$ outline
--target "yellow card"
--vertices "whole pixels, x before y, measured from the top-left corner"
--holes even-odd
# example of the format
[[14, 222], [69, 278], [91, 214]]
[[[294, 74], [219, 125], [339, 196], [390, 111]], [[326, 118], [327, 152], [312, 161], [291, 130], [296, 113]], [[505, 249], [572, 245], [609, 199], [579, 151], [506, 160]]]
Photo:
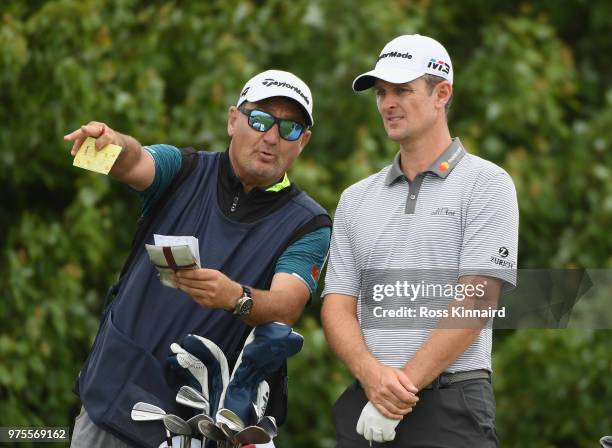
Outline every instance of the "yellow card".
[[82, 144], [74, 158], [73, 165], [82, 168], [107, 175], [111, 169], [122, 149], [121, 147], [113, 144], [108, 144], [97, 152], [95, 148], [95, 139], [92, 137], [88, 137]]

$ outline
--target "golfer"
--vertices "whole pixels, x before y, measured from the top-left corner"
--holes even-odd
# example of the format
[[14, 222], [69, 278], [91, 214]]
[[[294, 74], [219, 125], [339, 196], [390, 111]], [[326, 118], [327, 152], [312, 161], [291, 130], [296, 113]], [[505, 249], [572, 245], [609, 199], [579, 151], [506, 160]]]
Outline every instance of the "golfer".
[[[153, 234], [194, 236], [198, 238], [202, 268], [176, 273], [177, 289], [163, 286], [142, 244], [123, 276], [114, 299], [106, 309], [93, 348], [80, 373], [77, 389], [84, 409], [76, 419], [72, 447], [157, 447], [165, 438], [163, 426], [131, 421], [130, 411], [135, 403], [141, 401], [158, 405], [168, 413], [181, 413], [174, 399], [180, 384], [169, 368], [167, 360], [172, 342], [181, 342], [187, 334], [196, 334], [212, 341], [224, 352], [231, 370], [253, 325], [277, 321], [293, 326], [316, 288], [319, 273], [328, 251], [332, 223], [325, 210], [290, 181], [287, 171], [311, 138], [313, 97], [307, 85], [292, 73], [270, 69], [255, 76], [245, 84], [234, 106], [229, 107], [227, 125], [230, 142], [226, 152], [183, 152], [171, 145], [142, 146], [135, 138], [119, 133], [102, 122], [90, 122], [64, 137], [73, 143], [72, 156], [87, 137], [95, 137], [98, 149], [111, 142], [124, 148], [110, 173], [113, 178], [130, 186], [144, 200], [144, 214], [157, 213], [144, 242], [153, 244]], [[269, 380], [271, 390], [267, 413], [273, 415], [280, 424], [286, 415], [286, 366]], [[161, 211], [156, 209], [157, 201], [179, 176], [183, 181]], [[188, 163], [191, 170], [187, 177], [182, 170]]]
[[[354, 91], [373, 90], [386, 135], [399, 145], [399, 152], [389, 166], [344, 190], [335, 214], [329, 262], [325, 283], [322, 320], [329, 344], [356, 378], [335, 403], [333, 414], [339, 448], [368, 447], [370, 442], [383, 442], [390, 447], [496, 447], [495, 404], [491, 383], [491, 331], [489, 318], [452, 315], [455, 309], [494, 310], [501, 292], [514, 287], [516, 280], [518, 217], [516, 193], [511, 177], [501, 168], [468, 152], [459, 138], [451, 138], [446, 117], [453, 93], [453, 67], [446, 49], [434, 39], [420, 35], [404, 35], [391, 40], [381, 51], [374, 69], [357, 77], [352, 84]], [[456, 292], [445, 300], [427, 294], [430, 283]], [[421, 292], [406, 299], [411, 289], [400, 280], [409, 278]], [[402, 300], [414, 310], [392, 306]], [[482, 294], [466, 298], [468, 290]], [[380, 281], [369, 289], [373, 277]]]

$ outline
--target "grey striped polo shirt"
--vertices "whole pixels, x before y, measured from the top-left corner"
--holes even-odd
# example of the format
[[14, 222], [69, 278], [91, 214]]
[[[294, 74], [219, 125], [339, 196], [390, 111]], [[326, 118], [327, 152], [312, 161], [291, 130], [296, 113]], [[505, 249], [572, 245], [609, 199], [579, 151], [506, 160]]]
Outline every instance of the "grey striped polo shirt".
[[[393, 271], [398, 270], [418, 270], [424, 277], [433, 276], [440, 282], [456, 283], [460, 276], [484, 274], [502, 279], [502, 291], [510, 290], [516, 282], [518, 235], [518, 206], [514, 185], [509, 175], [497, 165], [466, 152], [459, 139], [455, 138], [441, 156], [424, 172], [418, 174], [410, 183], [401, 171], [399, 153], [391, 165], [346, 189], [342, 194], [335, 214], [329, 258], [323, 295], [335, 293], [353, 296], [358, 299], [358, 310], [362, 309], [363, 291], [361, 290], [364, 272], [375, 270]], [[391, 328], [364, 326], [359, 314], [365, 342], [373, 355], [387, 366], [402, 367], [415, 354], [435, 326], [435, 319], [409, 319], [405, 326]], [[491, 328], [485, 328], [467, 350], [445, 370], [451, 372], [478, 369], [491, 369]]]

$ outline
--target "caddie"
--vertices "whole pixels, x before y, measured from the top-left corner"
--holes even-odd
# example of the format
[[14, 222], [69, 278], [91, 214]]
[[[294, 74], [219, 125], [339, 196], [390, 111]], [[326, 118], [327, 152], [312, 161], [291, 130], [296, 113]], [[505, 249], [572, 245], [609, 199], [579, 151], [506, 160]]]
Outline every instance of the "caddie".
[[[185, 412], [175, 402], [178, 384], [167, 363], [171, 343], [181, 341], [189, 334], [196, 334], [214, 342], [224, 353], [231, 370], [252, 327], [269, 321], [294, 325], [316, 288], [319, 273], [328, 251], [332, 222], [325, 210], [291, 182], [286, 172], [309, 142], [313, 123], [313, 99], [309, 87], [298, 77], [286, 71], [268, 70], [253, 77], [243, 87], [234, 106], [229, 107], [227, 125], [230, 142], [226, 152], [186, 151], [164, 144], [143, 146], [133, 137], [119, 133], [102, 122], [90, 122], [64, 137], [73, 143], [73, 157], [86, 137], [95, 137], [98, 150], [111, 142], [123, 148], [110, 173], [113, 178], [137, 191], [144, 201], [144, 220], [156, 213], [113, 293], [114, 299], [106, 308], [95, 342], [79, 376], [78, 392], [84, 408], [76, 419], [72, 447], [157, 447], [165, 438], [163, 426], [131, 421], [130, 412], [134, 403], [141, 401], [158, 405], [168, 413]], [[153, 234], [198, 237], [202, 269], [176, 272], [176, 289], [162, 285], [145, 251], [144, 243], [153, 243]], [[267, 413], [275, 416], [279, 425], [286, 418], [286, 369], [285, 365], [269, 381], [271, 390]], [[173, 193], [160, 207], [160, 202], [168, 190]]]

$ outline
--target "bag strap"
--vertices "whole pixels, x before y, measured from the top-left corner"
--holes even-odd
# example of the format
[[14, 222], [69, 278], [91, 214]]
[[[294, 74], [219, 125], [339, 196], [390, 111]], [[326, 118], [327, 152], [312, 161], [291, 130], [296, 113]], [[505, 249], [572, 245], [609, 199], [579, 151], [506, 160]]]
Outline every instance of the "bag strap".
[[180, 169], [159, 199], [155, 202], [146, 215], [141, 215], [137, 223], [137, 228], [132, 240], [130, 252], [121, 270], [118, 281], [109, 288], [105, 298], [103, 310], [106, 310], [118, 292], [120, 284], [147, 237], [153, 224], [160, 213], [165, 207], [173, 195], [184, 182], [191, 174], [196, 167], [198, 159], [196, 150], [192, 148], [180, 148], [182, 160]]

